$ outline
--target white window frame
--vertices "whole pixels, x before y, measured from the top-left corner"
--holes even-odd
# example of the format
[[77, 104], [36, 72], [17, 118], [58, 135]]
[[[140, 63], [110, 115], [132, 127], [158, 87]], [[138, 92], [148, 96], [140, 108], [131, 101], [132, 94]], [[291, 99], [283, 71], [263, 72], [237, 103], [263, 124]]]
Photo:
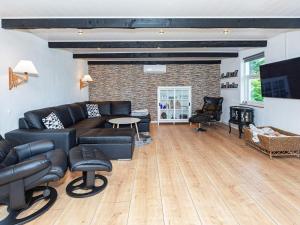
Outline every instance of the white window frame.
[[244, 73], [243, 78], [243, 94], [242, 103], [250, 105], [259, 106], [263, 106], [264, 102], [265, 101], [254, 101], [249, 98], [251, 98], [250, 81], [252, 79], [260, 79], [260, 75], [255, 75], [247, 74], [250, 70], [249, 66], [251, 61], [258, 60], [256, 59], [264, 58], [264, 52], [257, 54], [243, 59], [243, 69]]

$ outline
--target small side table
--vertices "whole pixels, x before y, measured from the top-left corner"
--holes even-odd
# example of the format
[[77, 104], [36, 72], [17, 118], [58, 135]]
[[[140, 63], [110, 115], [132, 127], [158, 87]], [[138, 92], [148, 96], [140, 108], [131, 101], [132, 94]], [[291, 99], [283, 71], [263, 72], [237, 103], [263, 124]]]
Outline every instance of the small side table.
[[136, 133], [137, 133], [138, 140], [140, 140], [139, 132], [137, 123], [141, 121], [139, 118], [129, 117], [124, 117], [120, 118], [110, 119], [108, 122], [113, 124], [113, 128], [115, 128], [115, 125], [118, 129], [119, 127], [119, 125], [123, 125], [125, 124], [130, 125], [131, 128], [133, 128], [133, 124], [135, 124]]
[[250, 124], [254, 124], [254, 109], [249, 107], [239, 106], [231, 106], [230, 109], [229, 131], [230, 134], [231, 132], [231, 123], [236, 124], [238, 125], [239, 129], [239, 137], [240, 139], [243, 132], [243, 126], [249, 126]]

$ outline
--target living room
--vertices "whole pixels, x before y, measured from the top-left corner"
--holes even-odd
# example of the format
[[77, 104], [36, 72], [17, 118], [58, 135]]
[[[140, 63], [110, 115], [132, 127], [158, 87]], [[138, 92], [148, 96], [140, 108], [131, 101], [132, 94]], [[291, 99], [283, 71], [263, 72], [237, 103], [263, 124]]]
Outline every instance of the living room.
[[242, 5], [238, 0], [186, 1], [167, 2], [151, 1], [87, 1], [45, 2], [30, 0], [23, 3], [4, 0], [0, 4], [0, 98], [1, 102], [0, 121], [0, 224], [154, 224], [300, 224], [300, 118], [300, 93], [298, 89], [300, 82], [300, 6], [298, 2], [277, 0], [269, 2], [255, 0]]

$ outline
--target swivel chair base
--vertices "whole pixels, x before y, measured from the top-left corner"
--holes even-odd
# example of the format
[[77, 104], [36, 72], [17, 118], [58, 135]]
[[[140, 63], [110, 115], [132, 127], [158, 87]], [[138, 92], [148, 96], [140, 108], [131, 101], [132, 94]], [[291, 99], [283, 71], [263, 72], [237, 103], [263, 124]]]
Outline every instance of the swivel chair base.
[[[17, 210], [13, 210], [7, 209], [9, 213], [7, 217], [0, 222], [0, 225], [13, 225], [11, 224], [19, 225], [27, 223], [35, 219], [43, 214], [50, 209], [55, 202], [57, 198], [57, 192], [54, 188], [46, 186], [38, 186], [31, 190], [26, 193], [26, 199], [27, 205], [25, 208]], [[22, 218], [18, 218], [19, 215], [23, 212], [28, 209], [33, 205], [40, 200], [47, 200], [48, 202], [41, 208], [32, 214]], [[33, 196], [34, 192], [40, 192], [42, 191], [43, 193], [37, 196]]]
[[[83, 171], [83, 176], [77, 178], [72, 181], [67, 185], [66, 190], [67, 193], [70, 197], [79, 198], [89, 197], [97, 194], [105, 189], [108, 183], [107, 178], [101, 175], [95, 174], [95, 171]], [[103, 184], [99, 186], [96, 186], [95, 183], [96, 179], [102, 180]], [[74, 192], [79, 190], [80, 190], [84, 191], [81, 193]]]

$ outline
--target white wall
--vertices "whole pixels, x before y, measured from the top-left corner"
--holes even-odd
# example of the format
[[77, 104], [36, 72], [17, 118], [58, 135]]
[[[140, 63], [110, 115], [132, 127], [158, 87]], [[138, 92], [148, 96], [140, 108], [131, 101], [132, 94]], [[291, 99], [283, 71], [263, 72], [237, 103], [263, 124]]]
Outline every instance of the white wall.
[[[300, 100], [290, 99], [269, 98], [265, 98], [264, 103], [264, 108], [255, 108], [255, 123], [260, 126], [263, 125], [269, 125], [300, 134]], [[299, 43], [300, 37], [300, 31], [293, 32], [290, 32], [279, 35], [268, 40], [268, 44], [265, 50], [266, 63], [270, 63], [284, 60], [297, 57], [300, 57], [300, 47]], [[239, 76], [238, 80], [240, 83], [240, 75], [243, 74], [243, 58], [253, 55], [262, 51], [264, 49], [252, 49], [239, 52], [239, 59], [228, 59], [222, 60], [221, 69], [221, 73], [229, 72], [239, 68]], [[240, 88], [238, 89], [221, 90], [221, 94], [224, 98], [224, 107], [222, 119], [223, 123], [227, 123], [229, 118], [229, 106], [234, 105], [238, 105], [241, 101], [240, 96], [242, 92]]]
[[[244, 50], [239, 52], [239, 57], [237, 58], [223, 59], [221, 65], [221, 73], [232, 72], [238, 69], [238, 77], [229, 78], [221, 79], [221, 83], [229, 82], [230, 83], [234, 82], [239, 84], [238, 88], [228, 89], [221, 89], [221, 96], [224, 97], [223, 110], [221, 121], [226, 124], [228, 123], [230, 115], [230, 106], [238, 105], [241, 104], [243, 91], [242, 78], [241, 78], [244, 72], [243, 59], [246, 57], [257, 54], [265, 50], [265, 48], [259, 48], [255, 49]], [[255, 108], [255, 123], [258, 125], [262, 125], [264, 116], [261, 108]]]
[[[31, 34], [17, 31], [11, 31], [0, 29], [0, 104], [0, 133], [2, 136], [5, 132], [18, 128], [18, 118], [22, 117], [24, 112], [33, 109], [86, 100], [88, 99], [88, 87], [80, 91], [79, 82], [81, 76], [86, 73], [88, 69], [86, 61], [82, 60], [73, 60], [71, 52], [60, 50], [49, 49], [47, 42]], [[10, 91], [8, 89], [8, 67], [13, 67], [22, 59], [31, 60], [36, 67], [39, 73], [38, 77], [30, 77], [28, 82]]]
[[[266, 98], [264, 103], [265, 107], [265, 124], [270, 124], [275, 127], [281, 128], [286, 130], [300, 134], [300, 100], [294, 99]], [[265, 53], [266, 55], [266, 62], [269, 63], [280, 61], [297, 57], [300, 57], [300, 47], [299, 43], [300, 37], [300, 30], [295, 32], [291, 32], [279, 35], [273, 38], [268, 41], [268, 46]]]

